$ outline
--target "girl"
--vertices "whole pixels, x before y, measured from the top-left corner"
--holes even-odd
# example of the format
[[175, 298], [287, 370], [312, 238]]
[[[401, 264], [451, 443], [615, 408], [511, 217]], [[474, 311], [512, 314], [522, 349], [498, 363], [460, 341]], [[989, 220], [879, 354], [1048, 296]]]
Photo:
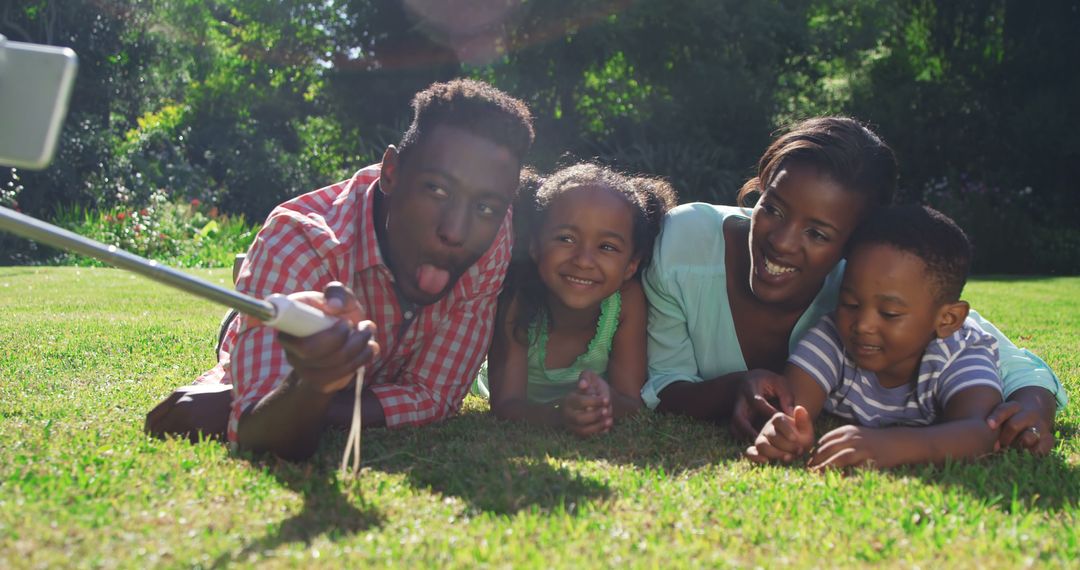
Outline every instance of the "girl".
[[[778, 411], [766, 400], [776, 397], [783, 412], [791, 414], [790, 394], [767, 374], [746, 374], [747, 369], [781, 370], [788, 355], [805, 331], [823, 315], [835, 308], [848, 237], [871, 210], [891, 202], [896, 185], [897, 167], [892, 150], [874, 133], [853, 119], [831, 117], [806, 120], [775, 140], [759, 160], [758, 175], [747, 182], [740, 193], [740, 202], [756, 196], [752, 209], [698, 203], [686, 204], [668, 213], [652, 264], [642, 278], [649, 302], [648, 349], [650, 376], [641, 394], [649, 408], [716, 421], [732, 420], [736, 431], [749, 438], [757, 434], [750, 418], [766, 419]], [[1001, 427], [1000, 445], [1016, 445], [1043, 455], [1053, 447], [1052, 425], [1056, 402], [1063, 406], [1067, 398], [1055, 376], [1037, 357], [1017, 347], [973, 312], [981, 327], [998, 338], [1006, 401], [987, 418], [990, 429]]]
[[542, 182], [533, 193], [527, 187], [515, 209], [518, 259], [513, 264], [498, 306], [494, 336], [488, 359], [486, 379], [481, 373], [480, 389], [489, 388], [492, 410], [498, 417], [564, 427], [577, 435], [588, 436], [608, 431], [615, 419], [631, 414], [641, 407], [640, 390], [646, 378], [645, 336], [646, 302], [637, 275], [647, 265], [662, 215], [675, 204], [675, 192], [663, 181], [644, 178], [632, 179], [599, 165], [581, 164], [562, 169]]

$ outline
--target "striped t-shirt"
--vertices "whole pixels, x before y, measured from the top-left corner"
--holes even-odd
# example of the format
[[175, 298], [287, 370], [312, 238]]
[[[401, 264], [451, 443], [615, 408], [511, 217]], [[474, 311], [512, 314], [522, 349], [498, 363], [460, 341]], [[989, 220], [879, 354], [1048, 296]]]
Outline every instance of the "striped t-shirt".
[[968, 318], [959, 330], [947, 338], [933, 340], [928, 345], [921, 359], [916, 383], [893, 388], [882, 387], [873, 372], [860, 370], [845, 351], [832, 314], [823, 317], [800, 341], [788, 360], [813, 377], [826, 392], [825, 411], [869, 427], [884, 427], [894, 425], [929, 425], [935, 423], [951, 397], [963, 390], [976, 386], [989, 386], [1001, 393], [1002, 385], [996, 366], [998, 353], [996, 338], [982, 330], [974, 320]]

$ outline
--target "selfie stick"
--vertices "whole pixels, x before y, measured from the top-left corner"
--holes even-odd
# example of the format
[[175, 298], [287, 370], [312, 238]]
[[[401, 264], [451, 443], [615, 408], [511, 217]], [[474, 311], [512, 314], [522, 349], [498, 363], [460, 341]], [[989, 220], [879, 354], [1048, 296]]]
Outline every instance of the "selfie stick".
[[336, 320], [306, 304], [294, 302], [280, 294], [271, 295], [268, 300], [262, 300], [228, 289], [214, 285], [172, 268], [127, 252], [114, 246], [109, 246], [6, 208], [0, 206], [0, 228], [32, 240], [54, 247], [72, 251], [133, 272], [148, 278], [233, 309], [256, 318], [267, 325], [294, 336], [307, 336], [329, 328]]

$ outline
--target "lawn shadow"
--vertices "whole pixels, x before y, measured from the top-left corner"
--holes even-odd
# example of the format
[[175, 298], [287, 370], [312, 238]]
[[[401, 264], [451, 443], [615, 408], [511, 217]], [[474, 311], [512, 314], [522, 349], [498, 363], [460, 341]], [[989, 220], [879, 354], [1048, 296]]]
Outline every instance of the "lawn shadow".
[[445, 495], [459, 497], [473, 509], [498, 514], [513, 514], [522, 510], [564, 510], [571, 513], [577, 512], [583, 505], [606, 501], [613, 494], [606, 483], [576, 472], [559, 461], [552, 444], [554, 433], [535, 427], [533, 435], [503, 432], [504, 422], [489, 422], [471, 417], [458, 417], [438, 425], [394, 430], [367, 430], [364, 435], [363, 466], [378, 471], [405, 475], [412, 486]]
[[919, 467], [910, 469], [912, 475], [930, 484], [960, 488], [1008, 513], [1030, 510], [1057, 512], [1076, 509], [1080, 502], [1080, 467], [1070, 464], [1058, 453], [1053, 453], [1046, 457], [1037, 457], [1024, 451], [1007, 450], [974, 462], [964, 463], [948, 463], [941, 467]]
[[[720, 462], [740, 460], [745, 446], [730, 437], [725, 427], [680, 417], [643, 413], [617, 423], [610, 433], [584, 440], [565, 431], [517, 422], [500, 421], [480, 406], [466, 404], [465, 412], [443, 423], [416, 428], [365, 430], [363, 466], [377, 471], [405, 474], [413, 486], [460, 498], [475, 509], [498, 514], [512, 514], [522, 510], [564, 510], [572, 514], [589, 505], [601, 504], [615, 495], [602, 473], [596, 474], [595, 462], [650, 470], [670, 476]], [[703, 454], [701, 444], [680, 446], [680, 442], [698, 442], [715, 440]]]
[[220, 567], [247, 560], [251, 556], [257, 556], [286, 544], [302, 542], [310, 545], [316, 538], [325, 535], [334, 540], [347, 537], [359, 532], [382, 526], [385, 521], [385, 516], [360, 496], [360, 506], [356, 506], [342, 490], [344, 483], [339, 480], [335, 467], [320, 461], [313, 461], [306, 464], [296, 464], [264, 457], [256, 458], [247, 457], [253, 467], [264, 469], [290, 490], [301, 495], [303, 506], [299, 512], [277, 525], [264, 536], [252, 540], [238, 551], [224, 553], [215, 560], [212, 567]]

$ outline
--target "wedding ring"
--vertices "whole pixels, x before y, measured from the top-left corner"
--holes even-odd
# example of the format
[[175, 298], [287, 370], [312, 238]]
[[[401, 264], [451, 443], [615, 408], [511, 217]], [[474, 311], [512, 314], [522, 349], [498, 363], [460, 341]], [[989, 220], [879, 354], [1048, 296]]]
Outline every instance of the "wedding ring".
[[1030, 426], [1028, 429], [1037, 439], [1040, 438], [1040, 432], [1036, 426]]

